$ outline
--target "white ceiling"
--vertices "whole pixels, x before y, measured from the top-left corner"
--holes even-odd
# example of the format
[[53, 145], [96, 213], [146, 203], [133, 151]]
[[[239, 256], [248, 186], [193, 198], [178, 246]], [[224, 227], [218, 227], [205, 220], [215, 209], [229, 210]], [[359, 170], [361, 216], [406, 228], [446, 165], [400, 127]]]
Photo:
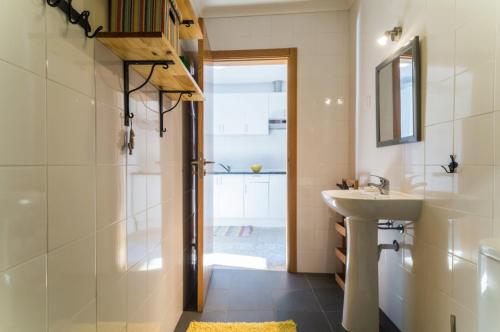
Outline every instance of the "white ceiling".
[[[305, 0], [240, 0], [236, 1], [232, 0], [205, 0], [205, 6], [207, 7], [222, 6], [240, 6], [255, 5], [270, 4], [283, 3], [300, 2]], [[311, 0], [307, 0], [305, 1], [310, 1]]]
[[334, 10], [344, 10], [349, 9], [352, 4], [352, 0], [195, 0], [195, 5], [199, 11], [202, 17], [221, 17], [242, 16], [261, 15], [280, 14], [323, 11]]
[[237, 66], [233, 65], [229, 66], [220, 66], [218, 65], [214, 66], [214, 84], [234, 84], [257, 83], [269, 83], [278, 80], [287, 81], [287, 67], [285, 64], [281, 65], [257, 65]]

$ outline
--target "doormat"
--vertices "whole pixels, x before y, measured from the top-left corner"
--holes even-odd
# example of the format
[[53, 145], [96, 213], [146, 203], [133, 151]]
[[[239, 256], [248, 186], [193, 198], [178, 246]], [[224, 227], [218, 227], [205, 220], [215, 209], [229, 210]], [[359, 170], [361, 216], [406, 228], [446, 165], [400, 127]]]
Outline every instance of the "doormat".
[[205, 322], [191, 322], [188, 328], [187, 332], [297, 332], [296, 325], [293, 321], [289, 320], [290, 321], [278, 322], [250, 323], [227, 323]]
[[219, 226], [215, 228], [215, 236], [218, 237], [246, 237], [250, 236], [253, 232], [254, 229], [253, 226]]

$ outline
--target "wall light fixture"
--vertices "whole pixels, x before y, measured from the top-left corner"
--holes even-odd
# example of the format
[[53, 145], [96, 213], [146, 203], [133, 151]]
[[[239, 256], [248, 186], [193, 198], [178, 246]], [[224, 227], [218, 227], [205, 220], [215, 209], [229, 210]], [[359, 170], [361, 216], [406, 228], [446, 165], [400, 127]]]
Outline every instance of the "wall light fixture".
[[402, 33], [402, 27], [395, 27], [391, 30], [385, 31], [383, 36], [380, 37], [377, 41], [379, 45], [386, 45], [389, 40], [394, 41], [399, 41], [401, 37]]

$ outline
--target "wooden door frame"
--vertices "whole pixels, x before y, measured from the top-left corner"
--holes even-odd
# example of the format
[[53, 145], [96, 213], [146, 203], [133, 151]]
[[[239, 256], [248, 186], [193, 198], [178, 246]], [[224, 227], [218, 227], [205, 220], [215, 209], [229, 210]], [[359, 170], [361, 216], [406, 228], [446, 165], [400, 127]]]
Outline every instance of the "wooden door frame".
[[285, 48], [281, 49], [232, 50], [226, 51], [211, 51], [211, 60], [215, 63], [237, 64], [243, 62], [251, 61], [253, 63], [287, 63], [287, 69], [287, 152], [288, 156], [287, 161], [287, 256], [287, 268], [288, 272], [297, 272], [297, 48]]

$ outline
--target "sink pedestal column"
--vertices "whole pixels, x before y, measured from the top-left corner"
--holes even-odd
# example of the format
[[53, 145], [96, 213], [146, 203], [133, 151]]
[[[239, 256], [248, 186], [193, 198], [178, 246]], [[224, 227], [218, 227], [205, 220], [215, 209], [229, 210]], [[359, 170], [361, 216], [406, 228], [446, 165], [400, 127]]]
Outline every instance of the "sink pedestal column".
[[378, 285], [378, 235], [377, 220], [369, 220], [353, 217], [346, 218], [347, 232], [347, 259], [343, 314], [342, 325], [346, 330], [354, 332], [379, 332]]

